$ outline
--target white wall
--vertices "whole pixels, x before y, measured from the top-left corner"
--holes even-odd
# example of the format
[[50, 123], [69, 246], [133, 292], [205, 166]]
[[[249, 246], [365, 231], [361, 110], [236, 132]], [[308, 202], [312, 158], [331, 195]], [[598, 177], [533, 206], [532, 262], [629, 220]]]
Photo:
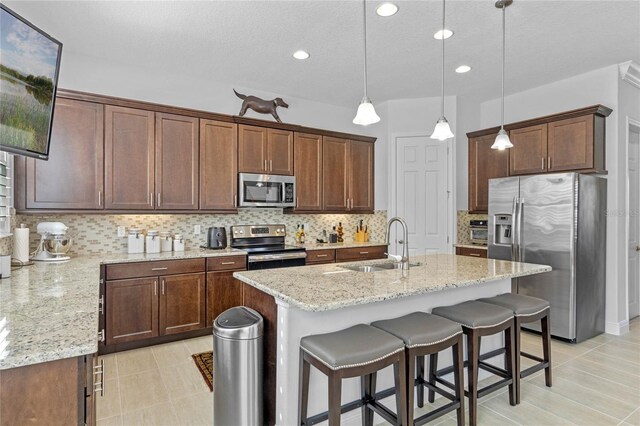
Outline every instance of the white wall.
[[[608, 186], [607, 207], [608, 212], [623, 212], [626, 208], [626, 184], [625, 177], [626, 163], [623, 134], [619, 128], [620, 117], [619, 106], [619, 78], [617, 64], [508, 96], [505, 100], [505, 119], [506, 123], [547, 115], [597, 104], [602, 104], [614, 110], [606, 122], [606, 162]], [[626, 291], [626, 238], [624, 217], [614, 214], [607, 214], [607, 246], [606, 319], [607, 332], [617, 334], [624, 331], [627, 322]], [[480, 103], [480, 129], [500, 125], [500, 98]]]
[[[383, 210], [387, 208], [387, 193], [386, 174], [377, 173], [387, 168], [385, 139], [386, 135], [385, 123], [379, 123], [365, 127], [354, 125], [352, 121], [360, 99], [354, 99], [353, 108], [348, 108], [311, 101], [286, 94], [276, 94], [263, 90], [217, 83], [212, 77], [212, 81], [199, 81], [187, 76], [164, 74], [152, 69], [137, 68], [130, 65], [107, 62], [100, 58], [85, 56], [66, 51], [62, 57], [59, 83], [59, 87], [63, 88], [201, 110], [233, 115], [239, 112], [242, 101], [233, 94], [232, 87], [242, 93], [255, 95], [268, 99], [280, 96], [289, 104], [289, 109], [279, 108], [278, 112], [283, 122], [331, 130], [378, 137], [375, 150], [376, 159], [375, 210]], [[247, 116], [271, 120], [271, 117], [248, 111]]]

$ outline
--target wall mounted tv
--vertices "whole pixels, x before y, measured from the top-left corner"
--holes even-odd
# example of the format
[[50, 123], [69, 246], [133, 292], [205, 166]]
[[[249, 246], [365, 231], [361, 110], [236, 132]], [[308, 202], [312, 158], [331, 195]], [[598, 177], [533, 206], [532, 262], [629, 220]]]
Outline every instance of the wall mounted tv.
[[0, 3], [0, 150], [16, 154], [48, 160], [50, 139], [62, 44]]

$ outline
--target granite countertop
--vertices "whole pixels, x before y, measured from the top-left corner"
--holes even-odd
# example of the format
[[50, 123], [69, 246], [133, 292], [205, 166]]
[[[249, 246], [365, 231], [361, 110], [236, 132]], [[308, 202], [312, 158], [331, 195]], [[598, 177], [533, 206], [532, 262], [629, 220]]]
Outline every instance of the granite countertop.
[[[0, 280], [0, 370], [95, 353], [98, 348], [98, 310], [100, 265], [103, 264], [240, 255], [247, 252], [232, 249], [220, 250], [205, 250], [198, 249], [182, 252], [170, 252], [151, 254], [106, 253], [102, 255], [73, 257], [70, 261], [56, 263], [36, 262], [32, 265], [12, 270], [12, 277]], [[9, 331], [7, 337], [2, 341], [3, 330]]]
[[470, 244], [454, 244], [454, 247], [467, 248], [484, 250], [488, 250], [488, 246], [484, 245]]
[[312, 242], [306, 242], [303, 244], [293, 244], [298, 247], [304, 248], [309, 251], [317, 250], [330, 249], [350, 248], [363, 247], [381, 246], [388, 245], [384, 242], [378, 242], [374, 241], [368, 242], [353, 242], [355, 241], [347, 242], [347, 241], [340, 243], [319, 243], [314, 241]]
[[387, 270], [372, 273], [351, 271], [343, 267], [357, 265], [371, 265], [388, 262], [384, 260], [299, 267], [270, 270], [234, 272], [234, 277], [295, 307], [307, 311], [324, 311], [454, 288], [468, 286], [501, 279], [506, 279], [551, 271], [551, 266], [441, 254], [430, 255], [413, 257], [411, 263], [420, 262], [420, 266], [411, 267], [409, 271]]

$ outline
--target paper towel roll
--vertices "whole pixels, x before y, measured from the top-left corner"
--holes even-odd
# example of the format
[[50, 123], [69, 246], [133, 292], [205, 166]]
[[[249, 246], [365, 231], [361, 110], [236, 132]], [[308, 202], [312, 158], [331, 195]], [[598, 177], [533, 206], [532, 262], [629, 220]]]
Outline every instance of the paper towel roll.
[[14, 235], [14, 241], [13, 258], [25, 263], [29, 261], [30, 250], [29, 249], [29, 228], [23, 227], [22, 228], [22, 224], [20, 228], [15, 228], [13, 233]]

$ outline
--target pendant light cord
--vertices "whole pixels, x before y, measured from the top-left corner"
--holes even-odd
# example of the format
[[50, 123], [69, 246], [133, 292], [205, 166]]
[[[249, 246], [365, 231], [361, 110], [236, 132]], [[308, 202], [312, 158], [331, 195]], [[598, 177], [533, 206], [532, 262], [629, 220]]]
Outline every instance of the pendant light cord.
[[445, 115], [444, 111], [445, 81], [445, 36], [444, 32], [445, 28], [445, 0], [443, 0], [442, 5], [442, 46], [442, 77], [441, 100], [441, 116], [444, 117]]
[[364, 97], [368, 99], [367, 92], [367, 40], [366, 42], [367, 37], [366, 20], [367, 22], [366, 15], [366, 0], [363, 0], [363, 16], [364, 24], [363, 29], [364, 27], [364, 68], [363, 72], [364, 76]]
[[504, 129], [504, 111], [505, 97], [504, 90], [505, 68], [505, 63], [506, 49], [505, 47], [506, 43], [505, 38], [506, 40], [505, 21], [506, 23], [505, 15], [506, 9], [506, 5], [507, 4], [503, 3], [502, 8], [502, 97], [501, 120], [501, 128]]

